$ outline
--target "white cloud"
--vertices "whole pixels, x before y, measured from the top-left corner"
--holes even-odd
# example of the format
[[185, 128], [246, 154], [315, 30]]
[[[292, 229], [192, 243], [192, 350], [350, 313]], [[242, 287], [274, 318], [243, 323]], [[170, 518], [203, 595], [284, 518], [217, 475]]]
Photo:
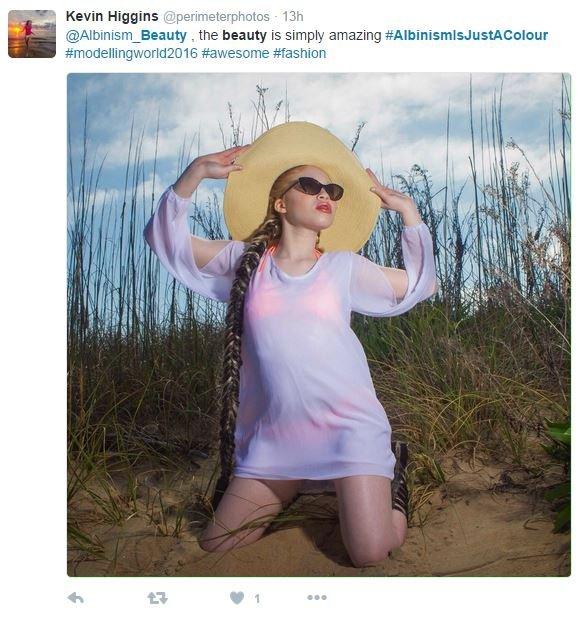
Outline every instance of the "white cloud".
[[[201, 153], [216, 152], [232, 144], [232, 131], [228, 114], [228, 103], [232, 104], [235, 125], [240, 120], [242, 143], [248, 143], [263, 131], [257, 112], [257, 84], [266, 89], [267, 122], [272, 123], [274, 105], [283, 101], [274, 124], [284, 122], [287, 103], [291, 120], [307, 120], [326, 126], [349, 146], [359, 122], [366, 122], [356, 151], [363, 165], [378, 170], [382, 159], [385, 173], [406, 173], [415, 162], [426, 168], [441, 186], [445, 182], [446, 118], [450, 108], [449, 163], [459, 187], [470, 174], [469, 159], [472, 151], [469, 130], [469, 75], [464, 73], [386, 74], [377, 73], [340, 74], [120, 74], [96, 75], [71, 83], [71, 99], [79, 107], [86, 91], [89, 96], [92, 143], [101, 157], [106, 154], [106, 168], [123, 170], [127, 160], [131, 119], [135, 118], [134, 149], [139, 134], [144, 131], [141, 160], [151, 167], [155, 151], [155, 127], [159, 111], [160, 130], [157, 139], [157, 160], [163, 163], [163, 174], [173, 181], [179, 172], [178, 155], [184, 144], [191, 148], [190, 159]], [[522, 147], [542, 179], [549, 175], [549, 159], [547, 134], [549, 117], [560, 104], [561, 74], [494, 74], [472, 74], [474, 123], [478, 138], [480, 114], [485, 111], [490, 122], [492, 101], [502, 93], [504, 139], [511, 137]], [[507, 151], [508, 162], [522, 159], [518, 151]], [[480, 148], [477, 144], [477, 163], [480, 168]], [[204, 182], [199, 191], [207, 198]], [[224, 142], [220, 126], [226, 135]]]

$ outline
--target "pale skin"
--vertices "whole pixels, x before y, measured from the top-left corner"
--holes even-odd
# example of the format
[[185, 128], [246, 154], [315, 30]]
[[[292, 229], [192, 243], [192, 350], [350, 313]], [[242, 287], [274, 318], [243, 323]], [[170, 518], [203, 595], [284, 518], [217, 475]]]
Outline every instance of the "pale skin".
[[[407, 524], [405, 515], [391, 507], [391, 481], [388, 477], [369, 475], [356, 475], [333, 480], [338, 500], [340, 526], [343, 541], [353, 564], [358, 567], [374, 565], [386, 559], [389, 552], [403, 544], [407, 533]], [[253, 543], [261, 537], [271, 520], [296, 497], [303, 480], [277, 480], [241, 478], [234, 476], [217, 508], [214, 519], [203, 532], [199, 541], [201, 548], [209, 552], [223, 551]], [[309, 271], [317, 261], [313, 252], [318, 232], [332, 225], [339, 203], [331, 201], [324, 187], [317, 195], [308, 195], [293, 187], [274, 203], [274, 207], [281, 215], [283, 227], [276, 254], [276, 264], [291, 276], [301, 275]], [[246, 145], [199, 157], [193, 161], [174, 184], [174, 190], [178, 196], [189, 198], [203, 178], [225, 178], [243, 168], [235, 163], [235, 158], [251, 146]], [[381, 198], [381, 208], [399, 212], [406, 226], [414, 226], [422, 221], [413, 200], [406, 195], [382, 185], [371, 170], [367, 169], [370, 180], [370, 190]], [[202, 269], [230, 240], [209, 241], [192, 236], [191, 242], [195, 263]], [[408, 280], [406, 270], [380, 266], [399, 299], [407, 292]], [[304, 165], [295, 176], [311, 176], [326, 185], [332, 181], [322, 169]], [[325, 213], [315, 208], [319, 202], [328, 202], [332, 213]], [[243, 524], [258, 520], [264, 524], [256, 528], [256, 521], [250, 529], [238, 531]]]

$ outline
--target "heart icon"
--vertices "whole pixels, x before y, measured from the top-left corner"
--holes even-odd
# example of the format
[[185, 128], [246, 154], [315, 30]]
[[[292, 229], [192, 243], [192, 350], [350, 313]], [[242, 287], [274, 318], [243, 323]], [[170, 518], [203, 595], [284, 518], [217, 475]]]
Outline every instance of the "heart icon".
[[238, 604], [242, 601], [244, 597], [244, 593], [242, 592], [231, 592], [230, 595], [231, 600], [236, 604]]

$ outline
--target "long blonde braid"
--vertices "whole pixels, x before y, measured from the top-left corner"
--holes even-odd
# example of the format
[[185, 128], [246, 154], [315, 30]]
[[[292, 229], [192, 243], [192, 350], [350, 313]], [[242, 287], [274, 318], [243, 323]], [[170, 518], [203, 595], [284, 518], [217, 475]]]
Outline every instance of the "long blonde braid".
[[229, 482], [232, 473], [235, 447], [234, 437], [239, 400], [239, 387], [241, 359], [241, 341], [243, 329], [243, 316], [245, 295], [251, 278], [268, 246], [276, 239], [280, 237], [281, 229], [280, 217], [270, 215], [253, 234], [248, 248], [243, 255], [233, 282], [226, 316], [221, 393], [220, 444], [220, 458], [221, 476], [217, 482], [212, 501], [214, 512]]
[[[276, 243], [282, 235], [282, 220], [280, 215], [274, 208], [274, 202], [296, 177], [296, 171], [305, 166], [296, 166], [282, 173], [274, 182], [270, 192], [266, 217], [260, 226], [248, 237], [243, 241], [251, 243], [243, 254], [232, 285], [226, 318], [221, 389], [220, 441], [219, 453], [221, 474], [216, 484], [212, 501], [212, 509], [215, 511], [230, 481], [234, 465], [236, 419], [239, 405], [239, 390], [241, 358], [241, 345], [243, 329], [244, 303], [246, 292], [252, 276], [265, 252], [271, 244]], [[319, 245], [320, 232], [317, 236], [316, 247]]]

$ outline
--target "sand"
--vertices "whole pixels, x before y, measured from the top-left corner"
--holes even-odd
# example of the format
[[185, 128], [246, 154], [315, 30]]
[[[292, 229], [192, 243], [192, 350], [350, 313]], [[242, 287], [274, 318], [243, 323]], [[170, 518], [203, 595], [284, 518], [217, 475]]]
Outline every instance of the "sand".
[[[171, 536], [177, 522], [170, 516], [165, 522], [152, 523], [139, 511], [120, 526], [100, 524], [92, 502], [80, 494], [76, 496], [69, 512], [69, 518], [103, 545], [103, 555], [92, 557], [79, 550], [69, 550], [69, 575], [86, 576], [440, 576], [566, 576], [570, 574], [570, 535], [552, 533], [553, 512], [542, 497], [544, 487], [559, 480], [558, 471], [551, 480], [545, 476], [542, 480], [529, 469], [503, 463], [462, 462], [451, 458], [442, 464], [448, 481], [438, 488], [415, 514], [404, 546], [394, 551], [391, 557], [374, 567], [358, 568], [353, 566], [342, 543], [335, 494], [300, 494], [284, 513], [314, 512], [325, 518], [316, 522], [275, 524], [255, 543], [223, 553], [208, 553], [199, 548], [197, 539], [202, 529], [195, 510], [187, 508], [179, 536]], [[165, 508], [173, 503], [187, 506], [193, 482], [174, 480], [170, 488], [162, 493]], [[138, 495], [145, 501], [146, 487], [151, 500], [163, 482], [159, 474], [150, 473], [144, 476]]]

